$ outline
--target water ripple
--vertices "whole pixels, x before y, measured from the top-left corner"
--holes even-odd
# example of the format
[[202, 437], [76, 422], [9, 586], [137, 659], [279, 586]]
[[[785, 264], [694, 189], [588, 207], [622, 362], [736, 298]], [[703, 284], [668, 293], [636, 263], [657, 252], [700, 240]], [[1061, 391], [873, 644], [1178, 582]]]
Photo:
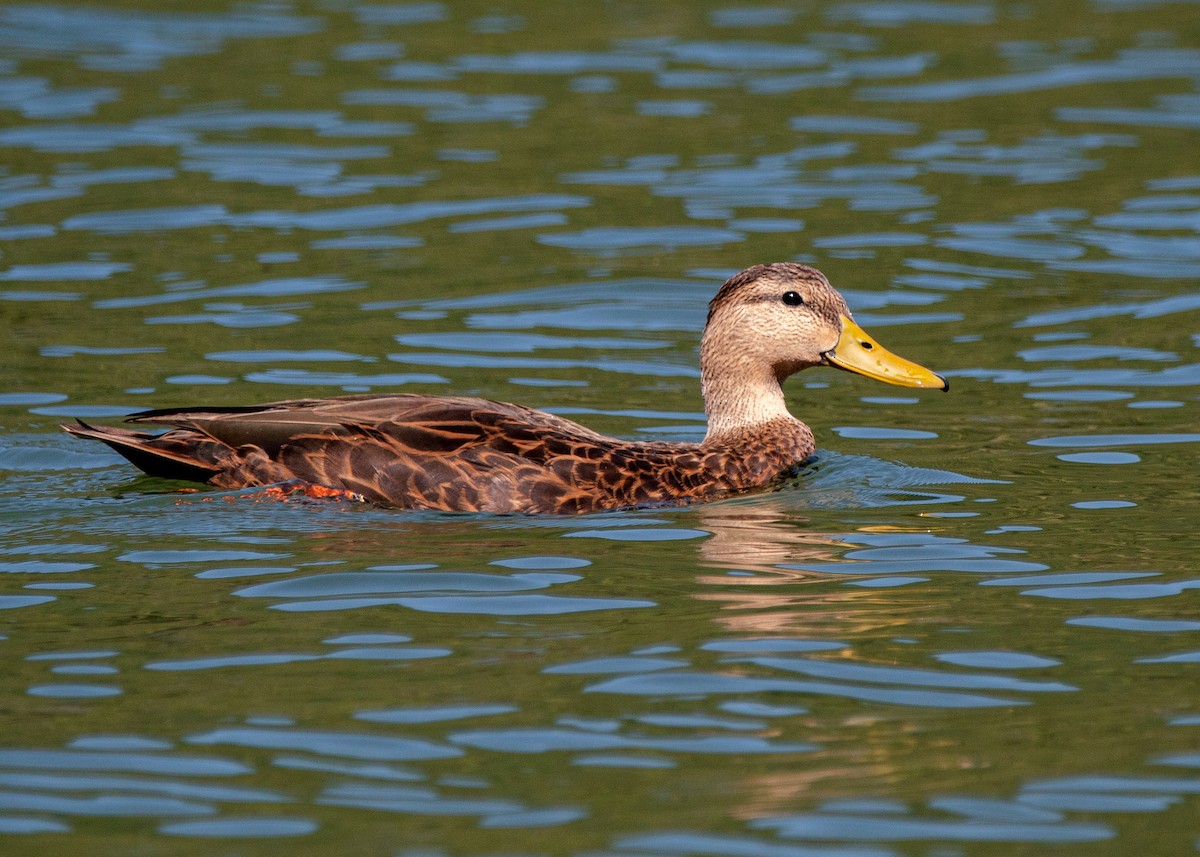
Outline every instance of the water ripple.
[[317, 18], [295, 16], [263, 7], [248, 7], [223, 14], [129, 11], [30, 3], [13, 5], [0, 10], [0, 46], [27, 56], [57, 56], [73, 58], [84, 68], [125, 72], [140, 72], [159, 69], [168, 59], [216, 53], [230, 40], [303, 35], [320, 31], [321, 24]]
[[373, 759], [391, 761], [416, 761], [453, 758], [463, 755], [461, 750], [421, 739], [365, 733], [293, 729], [276, 729], [248, 726], [219, 728], [208, 732], [191, 735], [185, 739], [190, 744], [203, 746], [226, 745], [277, 750], [303, 750], [320, 755], [357, 759]]
[[29, 768], [40, 770], [131, 772], [196, 777], [244, 775], [252, 770], [239, 762], [212, 757], [190, 756], [177, 753], [163, 754], [150, 754], [126, 751], [119, 754], [76, 750], [0, 749], [0, 768]]
[[363, 721], [386, 723], [431, 723], [511, 713], [518, 711], [518, 707], [501, 704], [476, 704], [425, 708], [400, 708], [357, 712], [354, 717]]
[[291, 800], [288, 796], [272, 790], [239, 786], [196, 784], [180, 781], [122, 776], [98, 776], [75, 773], [64, 775], [49, 773], [32, 773], [0, 771], [0, 787], [15, 789], [33, 789], [45, 791], [100, 791], [132, 794], [141, 793], [216, 802], [251, 803], [282, 803]]
[[733, 230], [695, 226], [658, 226], [654, 227], [595, 227], [575, 233], [548, 233], [537, 236], [539, 243], [559, 247], [603, 253], [639, 248], [672, 249], [683, 246], [724, 244], [744, 240], [744, 234]]
[[654, 738], [585, 732], [576, 730], [545, 728], [515, 728], [503, 730], [480, 730], [452, 733], [447, 737], [452, 743], [494, 751], [526, 754], [559, 751], [595, 751], [629, 749], [650, 749], [671, 752], [708, 754], [787, 753], [809, 752], [815, 749], [815, 745], [804, 743], [779, 743], [759, 738], [732, 736], [707, 736], [692, 738]]
[[127, 272], [133, 270], [133, 266], [126, 263], [98, 262], [79, 261], [81, 262], [61, 262], [38, 264], [15, 265], [0, 274], [0, 281], [85, 281], [104, 280], [110, 278], [113, 274]]
[[871, 26], [897, 27], [918, 22], [942, 24], [986, 24], [994, 21], [995, 9], [990, 3], [925, 2], [925, 0], [901, 0], [901, 2], [853, 2], [841, 4], [826, 11], [826, 16], [832, 23], [853, 22]]
[[770, 668], [820, 677], [872, 683], [907, 684], [929, 687], [1044, 692], [1062, 692], [1079, 690], [1073, 686], [1058, 682], [1025, 680], [1002, 675], [991, 675], [979, 673], [955, 673], [899, 667], [851, 663], [846, 661], [828, 661], [804, 658], [762, 657], [723, 658], [726, 663], [751, 663]]
[[300, 818], [268, 817], [255, 815], [246, 817], [228, 817], [198, 821], [173, 822], [161, 825], [158, 829], [160, 833], [171, 836], [207, 838], [239, 838], [268, 839], [287, 836], [303, 836], [315, 832], [319, 826], [314, 820]]
[[820, 813], [761, 819], [751, 822], [751, 826], [758, 829], [772, 829], [780, 836], [793, 838], [844, 841], [896, 841], [933, 840], [959, 842], [1058, 843], [1095, 842], [1112, 838], [1113, 830], [1105, 824], [1079, 822], [1061, 823], [986, 822], [974, 819], [948, 821], [936, 819], [903, 818], [857, 814]]
[[546, 104], [542, 97], [514, 94], [475, 95], [456, 91], [394, 88], [390, 89], [366, 89], [350, 91], [343, 94], [341, 103], [352, 106], [395, 107], [425, 107], [425, 117], [428, 122], [449, 123], [506, 122], [516, 125], [525, 125]]
[[944, 691], [868, 687], [837, 683], [774, 678], [763, 678], [717, 673], [685, 672], [657, 672], [652, 674], [625, 676], [598, 683], [585, 688], [589, 692], [613, 693], [627, 695], [697, 695], [763, 693], [792, 693], [837, 696], [853, 699], [910, 706], [953, 709], [1009, 706], [1028, 704], [1020, 700]]
[[508, 815], [522, 812], [523, 805], [513, 800], [490, 798], [457, 798], [441, 795], [431, 789], [407, 787], [383, 786], [376, 784], [345, 784], [327, 788], [317, 800], [319, 804], [332, 806], [357, 807], [375, 810], [411, 814], [434, 815]]
[[1144, 50], [1121, 52], [1117, 59], [1070, 63], [1041, 70], [967, 79], [888, 86], [865, 87], [859, 90], [858, 97], [867, 101], [894, 102], [941, 102], [986, 96], [1009, 95], [1076, 86], [1139, 81], [1192, 76], [1200, 67], [1200, 51]]
[[346, 280], [339, 276], [324, 276], [269, 279], [256, 282], [236, 285], [180, 290], [154, 295], [112, 298], [97, 300], [92, 304], [98, 308], [123, 308], [149, 306], [228, 297], [276, 297], [300, 295], [337, 293], [362, 288], [366, 284]]

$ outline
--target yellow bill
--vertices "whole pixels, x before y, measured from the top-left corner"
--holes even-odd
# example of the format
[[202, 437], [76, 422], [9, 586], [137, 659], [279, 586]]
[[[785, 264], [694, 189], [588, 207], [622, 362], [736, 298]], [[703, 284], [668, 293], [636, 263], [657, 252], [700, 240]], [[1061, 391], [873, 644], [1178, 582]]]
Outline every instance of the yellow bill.
[[891, 353], [882, 347], [849, 317], [842, 314], [842, 333], [835, 347], [823, 355], [827, 363], [842, 369], [894, 385], [948, 390], [949, 385], [946, 379], [922, 366]]

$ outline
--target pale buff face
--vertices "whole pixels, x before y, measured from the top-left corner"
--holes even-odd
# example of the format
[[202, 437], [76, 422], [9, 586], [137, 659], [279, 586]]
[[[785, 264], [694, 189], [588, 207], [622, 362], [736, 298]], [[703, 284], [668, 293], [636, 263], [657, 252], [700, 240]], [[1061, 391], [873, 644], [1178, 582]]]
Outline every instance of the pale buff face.
[[824, 363], [823, 355], [836, 347], [842, 331], [842, 316], [850, 317], [846, 303], [820, 272], [806, 266], [788, 263], [776, 263], [749, 268], [726, 283], [712, 301], [702, 349], [707, 357], [717, 351], [742, 367], [759, 366], [770, 370], [780, 380], [801, 369]]

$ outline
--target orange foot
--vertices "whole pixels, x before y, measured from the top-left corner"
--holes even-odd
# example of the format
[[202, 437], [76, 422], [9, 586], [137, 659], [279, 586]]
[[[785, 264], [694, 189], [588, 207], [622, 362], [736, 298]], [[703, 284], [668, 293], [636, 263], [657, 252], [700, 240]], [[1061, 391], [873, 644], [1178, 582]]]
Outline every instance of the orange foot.
[[366, 502], [366, 498], [361, 494], [344, 489], [327, 487], [297, 480], [267, 487], [258, 493], [225, 498], [231, 502], [240, 499], [263, 499], [278, 500], [286, 502], [309, 499], [332, 500], [340, 500], [356, 502]]

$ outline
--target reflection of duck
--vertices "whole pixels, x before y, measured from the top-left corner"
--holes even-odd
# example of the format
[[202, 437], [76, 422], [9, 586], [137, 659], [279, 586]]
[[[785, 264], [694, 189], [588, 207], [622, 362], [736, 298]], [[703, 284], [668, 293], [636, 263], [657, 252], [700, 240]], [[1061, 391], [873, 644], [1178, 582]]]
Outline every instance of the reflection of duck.
[[[923, 530], [904, 530], [891, 527], [859, 526], [850, 531], [832, 532], [809, 529], [810, 522], [796, 514], [783, 495], [773, 494], [699, 507], [691, 520], [697, 528], [710, 532], [712, 537], [698, 543], [700, 565], [728, 571], [703, 573], [695, 578], [699, 586], [688, 597], [720, 607], [712, 619], [726, 633], [750, 636], [827, 637], [893, 628], [909, 623], [911, 612], [923, 609], [911, 600], [897, 600], [893, 594], [882, 598], [878, 590], [843, 585], [873, 574], [871, 563], [847, 560], [846, 552], [862, 544], [861, 533], [927, 533]], [[841, 562], [839, 573], [809, 570], [812, 566], [829, 566]]]
[[204, 482], [226, 489], [293, 481], [357, 494], [369, 500], [407, 508], [486, 512], [576, 513], [648, 504], [683, 504], [767, 486], [814, 451], [812, 431], [788, 413], [780, 383], [799, 369], [828, 364], [896, 385], [947, 389], [944, 378], [884, 350], [853, 322], [845, 301], [814, 268], [788, 263], [753, 266], [726, 281], [711, 302], [701, 347], [701, 369], [709, 431], [701, 443], [636, 442], [607, 437], [560, 417], [521, 406], [469, 398], [400, 394], [285, 401], [254, 407], [169, 409], [134, 413], [128, 421], [174, 426], [161, 435], [116, 428], [64, 426], [73, 435], [103, 441], [150, 475]]
[[826, 576], [780, 567], [785, 563], [792, 564], [835, 561], [840, 534], [810, 530], [808, 521], [779, 501], [780, 494], [769, 494], [733, 502], [699, 507], [693, 525], [712, 534], [709, 538], [698, 543], [700, 564], [717, 569], [728, 569], [740, 573], [735, 578], [717, 574], [701, 576], [698, 582], [716, 585], [761, 586], [784, 582], [793, 583], [816, 579], [824, 580]]

